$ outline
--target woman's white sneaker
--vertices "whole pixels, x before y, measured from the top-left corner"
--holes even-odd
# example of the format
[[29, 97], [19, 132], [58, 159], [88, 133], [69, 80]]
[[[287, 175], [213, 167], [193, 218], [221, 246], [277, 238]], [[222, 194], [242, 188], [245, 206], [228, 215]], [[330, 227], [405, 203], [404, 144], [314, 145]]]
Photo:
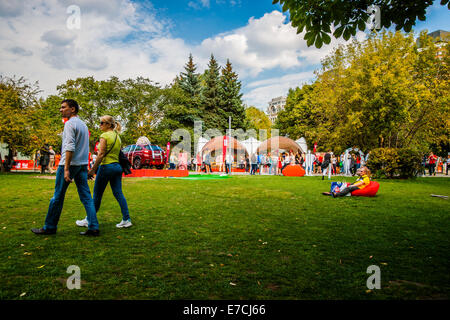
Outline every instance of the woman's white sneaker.
[[82, 220], [76, 220], [76, 225], [82, 227], [88, 227], [88, 222], [86, 218]]
[[132, 224], [130, 220], [125, 220], [127, 221], [122, 220], [119, 224], [116, 225], [117, 228], [126, 228], [132, 226]]

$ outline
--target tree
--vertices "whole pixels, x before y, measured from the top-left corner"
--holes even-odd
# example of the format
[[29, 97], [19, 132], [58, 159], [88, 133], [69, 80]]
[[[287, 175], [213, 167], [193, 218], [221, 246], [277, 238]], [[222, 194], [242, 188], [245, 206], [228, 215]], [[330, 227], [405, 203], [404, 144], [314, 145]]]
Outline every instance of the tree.
[[[368, 6], [375, 5], [380, 8], [381, 27], [389, 28], [392, 24], [396, 24], [396, 30], [402, 30], [409, 32], [418, 18], [421, 22], [425, 20], [426, 9], [433, 4], [433, 0], [356, 0], [352, 1], [340, 0], [319, 1], [315, 0], [273, 0], [273, 4], [280, 3], [284, 12], [289, 10], [292, 26], [296, 27], [298, 33], [305, 31], [304, 39], [310, 47], [313, 43], [319, 49], [323, 43], [329, 44], [331, 40], [331, 33], [336, 39], [342, 36], [346, 40], [355, 35], [358, 29], [363, 32], [366, 28], [366, 23], [369, 17]], [[450, 6], [449, 0], [441, 0], [439, 4]]]
[[0, 76], [0, 141], [8, 145], [9, 152], [9, 160], [19, 151], [29, 155], [36, 146], [34, 141], [31, 137], [33, 128], [30, 120], [34, 113], [37, 102], [37, 95], [40, 91], [37, 84], [30, 84], [22, 77], [18, 79]]
[[313, 85], [304, 84], [301, 88], [290, 89], [286, 100], [286, 105], [284, 109], [279, 112], [275, 123], [274, 127], [280, 129], [280, 135], [287, 135], [295, 140], [304, 137], [308, 141], [316, 141], [317, 139], [315, 127], [316, 129], [319, 124], [320, 116], [312, 106], [308, 95], [312, 93], [313, 89]]
[[449, 140], [449, 111], [448, 50], [448, 44], [442, 60], [437, 55], [437, 47], [423, 31], [418, 39], [422, 47], [418, 48], [412, 34], [392, 33], [383, 32], [379, 34], [374, 34], [364, 42], [354, 40], [351, 44], [337, 48], [334, 53], [322, 61], [322, 68], [317, 73], [317, 79], [309, 90], [291, 90], [288, 95], [286, 111], [281, 113], [278, 125], [281, 131], [289, 132], [297, 136], [304, 135], [308, 141], [318, 141], [320, 145], [337, 150], [341, 150], [351, 146], [356, 146], [363, 150], [370, 150], [376, 148], [407, 148], [417, 150], [427, 150], [435, 145], [446, 146]]
[[158, 134], [157, 129], [158, 124], [164, 119], [164, 99], [161, 88], [148, 79], [141, 77], [134, 79], [127, 79], [122, 81], [120, 85], [118, 109], [116, 111], [126, 129], [123, 135], [123, 141], [128, 144], [135, 143], [138, 138], [145, 135], [150, 141], [154, 142], [154, 137]]
[[59, 96], [65, 99], [73, 99], [77, 101], [80, 107], [78, 115], [86, 124], [91, 134], [90, 141], [92, 148], [95, 144], [96, 139], [100, 136], [101, 132], [99, 125], [99, 118], [104, 115], [116, 116], [118, 114], [117, 109], [119, 89], [119, 79], [113, 76], [110, 80], [100, 81], [95, 80], [91, 75], [90, 77], [78, 78], [74, 80], [67, 80], [66, 83], [57, 86]]
[[[200, 120], [202, 112], [201, 107], [201, 97], [202, 89], [200, 75], [195, 72], [197, 68], [193, 61], [193, 57], [190, 53], [188, 61], [184, 68], [186, 70], [180, 74], [171, 86], [164, 91], [164, 96], [166, 99], [166, 105], [169, 109], [165, 110], [165, 116], [173, 120], [181, 126], [194, 127], [194, 120]], [[178, 110], [171, 109], [171, 106], [177, 106]]]
[[64, 126], [59, 110], [61, 105], [62, 98], [55, 95], [51, 95], [44, 99], [41, 98], [36, 106], [34, 111], [30, 118], [33, 130], [31, 132], [30, 137], [36, 149], [39, 148], [46, 143], [53, 146], [55, 151], [60, 150], [62, 141], [60, 136], [57, 134], [62, 133]]
[[228, 120], [226, 112], [221, 107], [222, 103], [220, 93], [220, 69], [218, 64], [213, 55], [212, 54], [207, 68], [204, 74], [204, 84], [202, 98], [202, 106], [203, 118], [205, 129], [215, 128], [222, 130], [228, 127]]
[[197, 68], [193, 61], [193, 57], [190, 53], [188, 63], [184, 66], [185, 72], [181, 73], [178, 84], [180, 88], [186, 92], [191, 98], [195, 98], [199, 96], [201, 92], [201, 87], [200, 83], [199, 74], [195, 73]]
[[242, 102], [241, 83], [238, 79], [238, 75], [232, 70], [232, 65], [228, 59], [226, 65], [222, 70], [220, 80], [220, 99], [222, 103], [222, 110], [226, 113], [227, 117], [231, 115], [231, 124], [233, 128], [246, 130], [248, 126], [248, 122], [245, 121], [246, 119], [245, 109]]
[[267, 130], [268, 139], [270, 136], [271, 122], [267, 115], [262, 111], [254, 106], [251, 106], [245, 109], [245, 113], [247, 120], [248, 120], [250, 129], [254, 129], [258, 133], [260, 129], [264, 130]]
[[110, 115], [116, 118], [121, 124], [124, 129], [122, 140], [124, 144], [129, 143], [133, 143], [141, 136], [147, 136], [150, 140], [155, 131], [156, 126], [161, 120], [164, 114], [162, 107], [161, 89], [149, 79], [139, 77], [135, 79], [128, 79], [121, 81], [116, 77], [112, 77], [108, 80], [98, 81], [91, 77], [73, 79], [69, 80], [64, 84], [57, 87], [59, 91], [59, 95], [65, 98], [71, 98], [77, 101], [80, 106], [79, 117], [85, 121], [91, 133], [90, 143], [92, 148], [101, 133], [99, 126], [99, 118], [104, 115]]

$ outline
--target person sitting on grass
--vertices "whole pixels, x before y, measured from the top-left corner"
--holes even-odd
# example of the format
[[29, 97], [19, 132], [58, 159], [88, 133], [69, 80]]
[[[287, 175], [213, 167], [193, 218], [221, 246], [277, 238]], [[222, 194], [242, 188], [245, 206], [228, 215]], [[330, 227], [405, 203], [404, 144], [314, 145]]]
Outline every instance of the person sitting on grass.
[[364, 166], [357, 170], [356, 173], [359, 177], [356, 181], [340, 192], [324, 192], [321, 194], [326, 195], [330, 195], [334, 197], [339, 197], [347, 195], [347, 194], [359, 189], [363, 189], [369, 185], [370, 183], [370, 170], [366, 167]]

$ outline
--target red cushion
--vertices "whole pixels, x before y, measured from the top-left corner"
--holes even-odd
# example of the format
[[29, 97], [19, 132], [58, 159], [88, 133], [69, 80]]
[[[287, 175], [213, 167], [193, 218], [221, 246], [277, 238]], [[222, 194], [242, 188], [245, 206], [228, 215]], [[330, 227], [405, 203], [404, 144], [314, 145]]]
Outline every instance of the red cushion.
[[301, 165], [287, 165], [282, 172], [283, 175], [286, 176], [296, 176], [301, 177], [305, 175], [305, 171]]
[[371, 197], [375, 196], [379, 188], [379, 183], [375, 181], [371, 181], [368, 186], [364, 187], [366, 188], [356, 190], [352, 192], [351, 193], [352, 196], [362, 196]]

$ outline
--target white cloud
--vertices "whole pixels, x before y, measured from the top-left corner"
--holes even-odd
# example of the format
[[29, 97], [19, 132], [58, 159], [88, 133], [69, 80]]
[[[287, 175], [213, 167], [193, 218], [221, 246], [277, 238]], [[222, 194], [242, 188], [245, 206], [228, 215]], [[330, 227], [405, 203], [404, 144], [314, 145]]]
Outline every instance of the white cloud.
[[210, 0], [196, 0], [194, 1], [190, 1], [188, 4], [188, 6], [193, 8], [197, 10], [201, 9], [202, 7], [209, 8], [210, 6]]
[[[151, 6], [143, 8], [127, 0], [104, 0], [98, 1], [76, 0], [72, 1], [41, 0], [24, 2], [19, 13], [0, 19], [0, 69], [3, 75], [22, 75], [34, 82], [38, 80], [45, 95], [56, 93], [56, 86], [71, 78], [92, 75], [100, 80], [115, 75], [121, 78], [143, 76], [151, 78], [156, 81], [170, 82], [184, 63], [175, 64], [176, 50], [172, 55], [163, 53], [158, 45], [161, 41], [154, 40], [166, 36], [165, 21], [157, 20]], [[68, 30], [65, 23], [69, 16], [66, 12], [68, 5], [79, 5], [81, 13], [81, 29]], [[123, 42], [123, 38], [128, 36], [133, 37], [133, 41]], [[151, 56], [158, 54], [158, 61], [151, 61]], [[171, 45], [165, 45], [169, 53]], [[177, 50], [180, 54], [185, 51]]]
[[[285, 71], [291, 68], [302, 67], [306, 67], [312, 64], [317, 64], [336, 47], [339, 43], [346, 43], [343, 39], [336, 40], [334, 37], [329, 45], [325, 45], [320, 49], [313, 47], [308, 47], [303, 39], [304, 32], [298, 35], [296, 29], [292, 27], [290, 22], [286, 23], [287, 17], [278, 11], [273, 11], [258, 19], [250, 18], [247, 25], [243, 27], [224, 34], [217, 35], [216, 37], [205, 39], [201, 44], [200, 52], [204, 53], [209, 52], [214, 52], [219, 60], [225, 61], [227, 57], [236, 65], [241, 74], [245, 76], [256, 76], [263, 71], [271, 69], [278, 68]], [[364, 32], [358, 32], [357, 37], [365, 36]]]

